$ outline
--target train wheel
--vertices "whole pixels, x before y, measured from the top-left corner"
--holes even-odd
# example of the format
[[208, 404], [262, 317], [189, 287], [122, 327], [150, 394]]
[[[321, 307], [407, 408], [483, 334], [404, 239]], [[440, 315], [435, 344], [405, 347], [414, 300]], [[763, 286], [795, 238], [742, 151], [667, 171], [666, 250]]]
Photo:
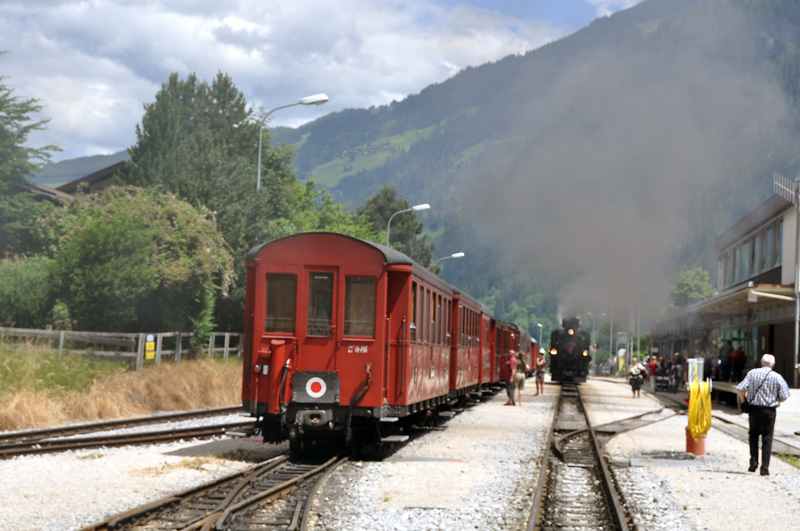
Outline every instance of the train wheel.
[[299, 456], [302, 452], [303, 448], [303, 444], [301, 439], [296, 428], [291, 428], [289, 431], [289, 436], [290, 454], [293, 458]]

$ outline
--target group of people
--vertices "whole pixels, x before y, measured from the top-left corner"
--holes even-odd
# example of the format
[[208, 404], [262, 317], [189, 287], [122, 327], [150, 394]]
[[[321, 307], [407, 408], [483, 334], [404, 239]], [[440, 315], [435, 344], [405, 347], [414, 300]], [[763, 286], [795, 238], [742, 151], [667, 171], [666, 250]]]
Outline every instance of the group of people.
[[729, 381], [738, 382], [742, 381], [745, 364], [746, 360], [746, 356], [740, 345], [734, 348], [731, 340], [726, 340], [719, 350], [718, 365], [718, 380], [725, 382]]
[[[500, 377], [506, 381], [508, 401], [504, 405], [522, 405], [522, 394], [527, 376], [528, 367], [521, 352], [516, 352], [512, 349], [503, 367], [503, 372]], [[534, 396], [544, 395], [544, 386], [545, 360], [543, 354], [537, 348], [532, 361], [535, 375], [536, 393]]]
[[657, 379], [663, 378], [667, 382], [666, 387], [674, 393], [684, 379], [685, 369], [685, 359], [677, 353], [674, 360], [659, 359], [657, 355], [651, 356], [647, 364], [641, 363], [637, 357], [633, 357], [631, 361], [631, 366], [628, 371], [629, 382], [631, 386], [632, 392], [634, 398], [639, 397], [641, 389], [645, 380], [649, 378], [653, 392], [657, 390]]

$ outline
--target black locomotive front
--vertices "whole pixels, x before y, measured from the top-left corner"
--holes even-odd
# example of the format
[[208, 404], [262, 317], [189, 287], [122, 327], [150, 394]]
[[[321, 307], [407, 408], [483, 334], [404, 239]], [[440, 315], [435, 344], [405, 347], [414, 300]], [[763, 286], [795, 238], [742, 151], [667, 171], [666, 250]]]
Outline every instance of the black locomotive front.
[[559, 382], [573, 382], [577, 383], [584, 382], [588, 374], [591, 359], [589, 355], [590, 341], [590, 333], [580, 330], [580, 318], [562, 318], [562, 328], [551, 332], [550, 348], [549, 352], [551, 377], [552, 381]]

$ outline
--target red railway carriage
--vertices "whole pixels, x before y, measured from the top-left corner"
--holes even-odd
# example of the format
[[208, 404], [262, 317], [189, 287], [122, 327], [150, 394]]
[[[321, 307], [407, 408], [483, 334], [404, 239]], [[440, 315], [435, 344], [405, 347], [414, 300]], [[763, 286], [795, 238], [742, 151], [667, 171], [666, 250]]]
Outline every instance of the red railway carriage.
[[[477, 370], [480, 344], [469, 337], [478, 335], [483, 318], [478, 305], [403, 254], [382, 245], [334, 233], [305, 233], [284, 238], [251, 250], [247, 259], [246, 337], [242, 404], [257, 420], [266, 442], [275, 442], [288, 438], [294, 452], [310, 441], [334, 437], [348, 444], [360, 436], [357, 432], [374, 433], [445, 402], [463, 386], [478, 385]], [[470, 324], [461, 324], [462, 309]], [[460, 340], [451, 341], [456, 330]], [[465, 341], [461, 341], [461, 330], [465, 330]]]
[[452, 361], [450, 367], [450, 397], [462, 396], [479, 388], [482, 344], [482, 340], [489, 337], [485, 332], [484, 327], [488, 327], [488, 321], [484, 319], [483, 311], [479, 302], [462, 293], [455, 293], [453, 307], [458, 309], [456, 313], [454, 310], [451, 325], [451, 338], [452, 346], [451, 353]]
[[530, 376], [531, 368], [533, 364], [532, 355], [532, 346], [530, 334], [526, 331], [522, 330], [520, 333], [519, 352], [520, 351], [528, 369], [526, 372], [526, 375]]
[[492, 378], [495, 383], [501, 380], [500, 375], [504, 364], [512, 350], [518, 350], [520, 338], [520, 332], [518, 326], [512, 323], [499, 320], [493, 320], [492, 338], [494, 354], [493, 366], [492, 370], [493, 374]]
[[493, 320], [486, 308], [482, 307], [480, 331], [481, 335], [480, 373], [479, 376], [480, 387], [484, 390], [497, 381], [493, 376], [493, 366], [494, 356], [493, 358], [494, 344], [492, 339], [493, 327]]

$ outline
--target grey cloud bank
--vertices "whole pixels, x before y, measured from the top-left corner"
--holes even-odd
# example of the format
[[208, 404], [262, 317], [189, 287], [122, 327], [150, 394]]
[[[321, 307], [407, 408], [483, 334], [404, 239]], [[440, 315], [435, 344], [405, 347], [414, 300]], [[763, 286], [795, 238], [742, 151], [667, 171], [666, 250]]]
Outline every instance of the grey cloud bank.
[[39, 99], [45, 106], [42, 117], [51, 119], [46, 131], [31, 136], [31, 145], [53, 144], [65, 149], [55, 159], [110, 153], [129, 147], [135, 140], [134, 130], [143, 113], [143, 105], [153, 101], [156, 93], [171, 73], [192, 74], [209, 81], [220, 71], [229, 75], [252, 105], [269, 109], [323, 91], [332, 99], [324, 108], [290, 108], [275, 115], [273, 124], [295, 126], [336, 110], [384, 105], [446, 79], [465, 66], [474, 66], [539, 47], [572, 31], [543, 21], [517, 19], [466, 4], [446, 8], [432, 1], [376, 2], [365, 0], [318, 2], [307, 0], [289, 2], [246, 0], [228, 2], [99, 0], [90, 2], [0, 1], [0, 42], [2, 74], [19, 97]]

